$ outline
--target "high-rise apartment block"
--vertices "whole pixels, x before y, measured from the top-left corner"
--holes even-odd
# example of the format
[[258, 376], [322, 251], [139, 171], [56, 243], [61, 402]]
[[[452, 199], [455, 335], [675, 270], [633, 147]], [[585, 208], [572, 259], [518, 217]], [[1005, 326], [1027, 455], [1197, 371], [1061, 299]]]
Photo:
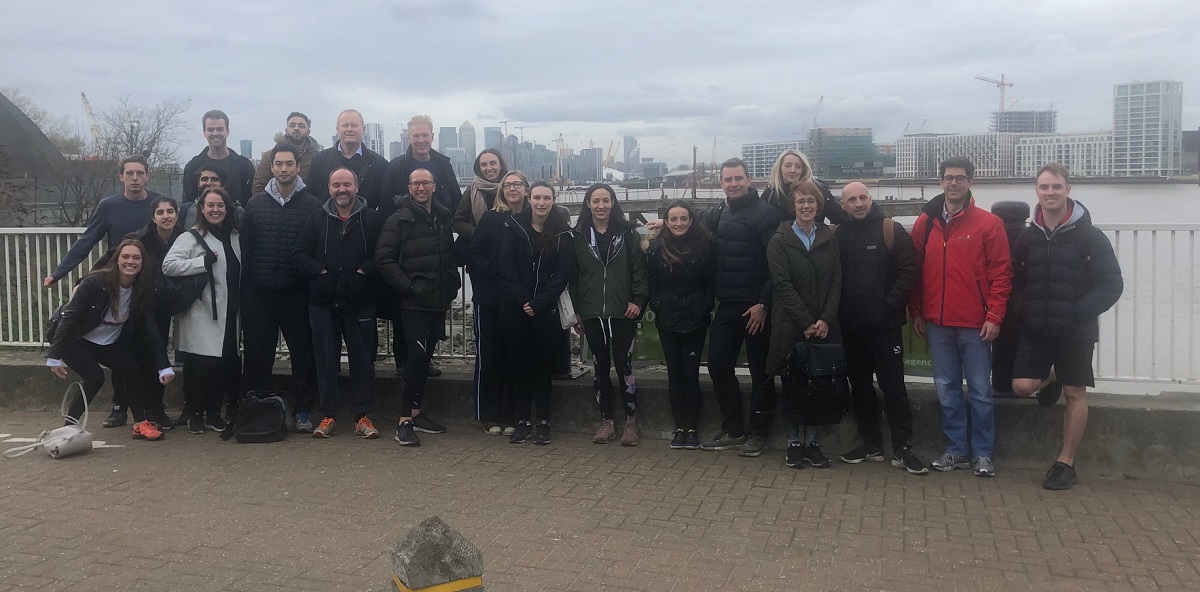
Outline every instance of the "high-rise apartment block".
[[1040, 168], [1047, 163], [1056, 162], [1066, 166], [1072, 177], [1103, 177], [1112, 175], [1113, 132], [1109, 131], [1069, 133], [1020, 137], [1017, 142], [1015, 160], [1016, 167], [1015, 177], [1033, 177]]
[[366, 123], [364, 127], [363, 138], [363, 145], [367, 148], [379, 154], [384, 154], [386, 149], [386, 144], [384, 136], [383, 126], [378, 123]]
[[469, 121], [465, 121], [458, 129], [458, 146], [463, 149], [466, 156], [472, 165], [476, 155], [478, 154], [476, 141], [475, 128]]
[[992, 112], [991, 117], [990, 131], [998, 133], [1051, 134], [1056, 132], [1057, 120], [1057, 112], [1053, 110], [1045, 110], [1041, 111], [1014, 111]]
[[503, 144], [503, 134], [501, 128], [497, 127], [484, 127], [484, 148], [501, 149]]
[[439, 128], [438, 135], [438, 151], [444, 154], [451, 148], [456, 148], [459, 146], [457, 134], [457, 128], [448, 126]]
[[1021, 134], [984, 133], [980, 134], [920, 134], [904, 136], [897, 141], [896, 176], [900, 178], [929, 179], [937, 177], [939, 164], [951, 156], [962, 156], [970, 160], [976, 167], [975, 178], [1005, 178], [1014, 176], [1016, 147]]
[[789, 149], [803, 152], [807, 147], [805, 142], [797, 141], [749, 143], [742, 146], [741, 159], [747, 163], [748, 173], [751, 178], [767, 178], [775, 161], [784, 151]]
[[1118, 176], [1167, 176], [1180, 174], [1182, 145], [1182, 82], [1163, 80], [1159, 81], [1115, 84], [1113, 95], [1113, 175]]
[[640, 165], [640, 151], [636, 137], [632, 136], [624, 136], [623, 141], [623, 161], [628, 170], [633, 170], [629, 167], [636, 167]]

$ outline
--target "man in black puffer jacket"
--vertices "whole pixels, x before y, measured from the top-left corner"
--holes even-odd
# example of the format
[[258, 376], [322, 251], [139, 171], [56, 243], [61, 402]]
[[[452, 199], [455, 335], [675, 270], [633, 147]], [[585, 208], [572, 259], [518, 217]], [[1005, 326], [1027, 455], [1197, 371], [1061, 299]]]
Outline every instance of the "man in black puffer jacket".
[[309, 416], [315, 400], [315, 375], [313, 366], [312, 335], [308, 318], [308, 300], [302, 278], [293, 265], [292, 256], [297, 246], [297, 239], [313, 214], [321, 209], [321, 202], [305, 190], [305, 184], [298, 176], [298, 149], [286, 143], [275, 147], [271, 152], [273, 178], [268, 182], [265, 192], [254, 196], [247, 202], [240, 230], [243, 260], [241, 304], [244, 357], [244, 385], [246, 390], [270, 389], [278, 335], [282, 331], [290, 355], [293, 384], [290, 392], [297, 415], [296, 430], [306, 432], [313, 431]]
[[[725, 205], [703, 211], [698, 217], [714, 236], [716, 273], [714, 287], [719, 304], [711, 325], [708, 368], [722, 416], [722, 429], [713, 439], [702, 443], [704, 450], [727, 450], [737, 448], [742, 456], [759, 456], [766, 448], [766, 439], [776, 400], [774, 379], [765, 372], [770, 336], [768, 314], [771, 292], [766, 256], [766, 244], [782, 221], [788, 218], [781, 210], [763, 201], [751, 185], [745, 162], [735, 157], [720, 166], [721, 184], [727, 198]], [[744, 340], [752, 382], [750, 406], [752, 415], [748, 427], [744, 420], [741, 390], [734, 368]]]
[[445, 427], [433, 421], [422, 410], [422, 399], [436, 342], [446, 338], [446, 313], [458, 291], [460, 281], [456, 265], [451, 222], [449, 210], [432, 197], [437, 188], [433, 175], [427, 169], [417, 169], [410, 174], [407, 194], [396, 199], [396, 211], [386, 221], [378, 241], [374, 257], [379, 274], [394, 292], [392, 297], [398, 301], [407, 354], [401, 417], [395, 439], [403, 446], [420, 446], [420, 441], [414, 432], [445, 433]]
[[892, 443], [892, 464], [916, 475], [928, 474], [928, 467], [911, 450], [912, 412], [904, 380], [902, 328], [906, 321], [905, 306], [919, 276], [912, 240], [900, 224], [884, 216], [881, 208], [873, 203], [868, 189], [863, 183], [853, 182], [843, 187], [841, 203], [845, 221], [835, 229], [843, 273], [839, 315], [853, 407], [863, 445], [840, 456], [843, 462], [858, 464], [865, 460], [883, 461], [879, 402], [873, 383], [873, 375], [878, 379]]
[[1087, 421], [1086, 387], [1094, 385], [1092, 353], [1099, 334], [1098, 317], [1118, 301], [1123, 290], [1123, 282], [1117, 258], [1106, 236], [1092, 225], [1090, 214], [1084, 205], [1069, 198], [1068, 170], [1060, 164], [1050, 163], [1041, 168], [1037, 177], [1038, 203], [1031, 226], [1022, 231], [1013, 250], [1014, 293], [1022, 295], [1020, 301], [1012, 303], [1009, 308], [1021, 316], [1020, 333], [1013, 373], [1013, 392], [1022, 396], [1036, 395], [1043, 406], [1052, 406], [1062, 394], [1066, 396], [1062, 447], [1043, 484], [1045, 489], [1066, 490], [1078, 482], [1073, 462]]

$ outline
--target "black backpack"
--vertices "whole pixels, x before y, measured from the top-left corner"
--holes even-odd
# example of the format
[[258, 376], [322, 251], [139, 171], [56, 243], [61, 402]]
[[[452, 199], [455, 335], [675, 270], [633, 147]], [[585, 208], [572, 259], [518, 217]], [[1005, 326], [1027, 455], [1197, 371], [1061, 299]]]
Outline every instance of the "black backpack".
[[288, 433], [287, 422], [289, 415], [286, 399], [282, 393], [267, 391], [251, 391], [241, 400], [233, 427], [234, 438], [241, 443], [260, 443], [283, 441]]

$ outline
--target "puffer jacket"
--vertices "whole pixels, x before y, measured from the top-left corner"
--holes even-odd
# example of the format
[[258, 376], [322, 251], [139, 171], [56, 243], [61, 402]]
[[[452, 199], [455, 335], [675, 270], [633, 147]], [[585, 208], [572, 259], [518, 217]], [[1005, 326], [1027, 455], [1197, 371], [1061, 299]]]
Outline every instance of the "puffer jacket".
[[431, 211], [428, 212], [407, 194], [395, 200], [395, 212], [385, 221], [376, 246], [374, 257], [377, 270], [384, 281], [391, 289], [400, 309], [428, 311], [446, 311], [457, 294], [460, 282], [456, 264], [449, 211], [435, 200], [431, 200]]
[[841, 342], [841, 336], [838, 320], [842, 274], [837, 241], [829, 227], [819, 223], [811, 250], [807, 250], [792, 228], [792, 222], [785, 221], [780, 223], [768, 246], [767, 256], [770, 267], [773, 295], [770, 319], [771, 331], [766, 368], [769, 375], [780, 375], [786, 367], [794, 345], [802, 339], [804, 330], [820, 319], [830, 325], [826, 341]]
[[[572, 272], [573, 258], [569, 252], [574, 248], [569, 231], [559, 233], [555, 242], [552, 238], [544, 248], [536, 244], [532, 226], [532, 211], [527, 208], [517, 214], [503, 213], [506, 218], [501, 226], [502, 230], [495, 252], [495, 262], [498, 278], [498, 300], [501, 305], [521, 307], [527, 302], [537, 315], [549, 314], [556, 309], [558, 296], [565, 290]], [[553, 210], [550, 216], [562, 216], [559, 211]], [[563, 219], [562, 228], [567, 225]]]
[[910, 314], [943, 326], [980, 329], [987, 320], [999, 326], [1003, 322], [1012, 282], [1011, 255], [1003, 222], [995, 215], [976, 206], [972, 195], [968, 194], [964, 207], [953, 215], [948, 225], [942, 216], [945, 205], [944, 193], [927, 202], [913, 227], [912, 236], [916, 257], [922, 274], [909, 299]]
[[600, 253], [592, 246], [590, 228], [575, 229], [571, 236], [574, 247], [571, 251], [574, 257], [572, 268], [576, 270], [570, 282], [570, 293], [578, 317], [581, 321], [596, 318], [623, 318], [630, 302], [644, 310], [649, 291], [645, 255], [639, 247], [640, 238], [635, 228], [631, 227], [613, 238], [607, 253]]
[[655, 325], [660, 332], [689, 333], [709, 326], [714, 302], [714, 256], [711, 242], [694, 239], [692, 250], [680, 256], [681, 262], [669, 263], [662, 254], [663, 237], [657, 236], [648, 240], [643, 240], [643, 248], [646, 253], [649, 285], [649, 306], [655, 313]]
[[[46, 358], [60, 359], [66, 347], [77, 342], [101, 324], [110, 306], [110, 300], [102, 278], [96, 274], [89, 274], [82, 280], [73, 293], [69, 302], [62, 312], [57, 331], [46, 352]], [[162, 337], [155, 326], [151, 303], [145, 302], [131, 306], [129, 316], [122, 328], [120, 342], [130, 344], [134, 353], [140, 357], [149, 355], [159, 369], [170, 367]]]
[[1040, 206], [1036, 209], [1033, 222], [1018, 237], [1013, 251], [1014, 293], [1024, 295], [1010, 307], [1014, 309], [1010, 314], [1019, 314], [1021, 332], [1042, 337], [1099, 340], [1098, 317], [1118, 302], [1123, 290], [1123, 281], [1118, 261], [1107, 237], [1092, 224], [1090, 213], [1081, 203], [1071, 200], [1072, 211], [1067, 220], [1053, 231], [1042, 225]]
[[[886, 219], [879, 205], [873, 204], [866, 217], [861, 221], [849, 218], [837, 227], [835, 232], [843, 274], [840, 308], [841, 330], [850, 333], [872, 332], [902, 326], [906, 323], [905, 307], [919, 276], [912, 240], [901, 224]], [[888, 249], [884, 236], [883, 227], [884, 222], [893, 224], [893, 245]]]
[[300, 289], [303, 280], [293, 264], [292, 257], [303, 229], [308, 223], [314, 212], [320, 211], [322, 202], [306, 191], [303, 180], [299, 179], [291, 196], [282, 206], [274, 198], [280, 194], [273, 179], [268, 183], [266, 191], [253, 197], [247, 202], [240, 229], [243, 267], [242, 274], [247, 288], [278, 291]]
[[383, 222], [378, 212], [366, 207], [365, 199], [357, 196], [350, 215], [345, 222], [341, 221], [332, 198], [326, 202], [320, 210], [314, 213], [302, 231], [292, 260], [300, 274], [308, 279], [309, 304], [320, 307], [347, 310], [359, 310], [374, 304], [374, 291], [371, 286], [376, 279], [374, 253]]
[[471, 240], [461, 249], [462, 257], [461, 261], [470, 275], [472, 298], [472, 302], [478, 305], [496, 307], [499, 303], [499, 270], [496, 264], [497, 258], [496, 252], [503, 236], [505, 223], [512, 218], [509, 212], [498, 212], [489, 210], [485, 212], [478, 222]]
[[781, 222], [793, 218], [781, 209], [771, 205], [761, 199], [754, 188], [750, 188], [747, 195], [729, 203], [702, 211], [696, 218], [714, 234], [716, 272], [715, 281], [715, 297], [721, 302], [749, 302], [769, 306], [771, 298], [771, 289], [765, 253], [767, 243]]

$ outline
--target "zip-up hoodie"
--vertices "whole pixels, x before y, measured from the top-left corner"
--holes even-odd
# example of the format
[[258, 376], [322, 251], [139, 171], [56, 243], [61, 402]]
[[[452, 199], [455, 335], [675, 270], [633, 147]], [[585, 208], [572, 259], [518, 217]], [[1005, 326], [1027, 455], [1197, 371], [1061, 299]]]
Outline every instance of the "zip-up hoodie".
[[382, 218], [377, 211], [367, 208], [365, 199], [357, 195], [350, 216], [344, 221], [340, 218], [332, 198], [313, 214], [301, 232], [296, 249], [293, 254], [293, 263], [300, 274], [308, 279], [309, 301], [312, 305], [335, 309], [358, 310], [374, 304], [372, 284], [375, 280], [374, 253], [383, 222]]
[[910, 315], [943, 326], [979, 329], [987, 320], [997, 325], [1003, 321], [1012, 283], [1011, 255], [1003, 223], [997, 216], [976, 206], [972, 195], [968, 193], [964, 207], [953, 215], [948, 224], [941, 218], [945, 207], [945, 196], [941, 193], [928, 202], [913, 227], [912, 237], [921, 277], [909, 299]]
[[570, 282], [570, 292], [579, 320], [597, 318], [623, 318], [629, 303], [633, 303], [643, 310], [649, 293], [645, 253], [639, 247], [640, 240], [636, 229], [632, 227], [613, 237], [606, 252], [600, 253], [592, 241], [592, 228], [588, 226], [572, 230], [574, 262], [572, 266], [576, 271]]
[[[516, 214], [505, 213], [506, 219], [503, 224], [504, 233], [496, 250], [496, 266], [498, 271], [499, 299], [501, 305], [522, 307], [527, 302], [537, 315], [548, 314], [556, 309], [558, 296], [566, 289], [572, 270], [573, 259], [569, 251], [574, 249], [569, 230], [565, 230], [558, 234], [557, 246], [548, 243], [555, 243], [552, 236], [545, 247], [540, 246], [532, 230], [532, 210], [527, 208]], [[549, 216], [563, 216], [556, 208]], [[566, 228], [566, 220], [560, 220], [562, 227]]]

